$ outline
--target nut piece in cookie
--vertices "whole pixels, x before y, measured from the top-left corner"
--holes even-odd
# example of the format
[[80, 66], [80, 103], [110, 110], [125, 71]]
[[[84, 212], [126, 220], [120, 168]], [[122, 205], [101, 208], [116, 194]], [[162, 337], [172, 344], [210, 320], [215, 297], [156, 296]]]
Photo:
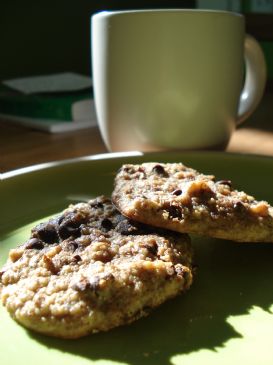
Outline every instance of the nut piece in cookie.
[[208, 236], [244, 242], [273, 242], [273, 208], [266, 201], [258, 201], [253, 197], [242, 191], [238, 191], [234, 189], [230, 180], [215, 181], [214, 176], [203, 174], [180, 163], [144, 163], [140, 165], [126, 164], [120, 169], [115, 180], [115, 187], [112, 197], [115, 206], [128, 218], [151, 225], [181, 232], [193, 233]]
[[71, 206], [60, 215], [33, 228], [30, 239], [10, 252], [8, 261], [1, 271], [0, 281], [2, 288], [1, 301], [14, 319], [26, 327], [47, 335], [65, 338], [76, 338], [98, 331], [106, 331], [117, 326], [127, 324], [147, 314], [149, 310], [189, 288], [192, 282], [191, 260], [192, 252], [189, 236], [132, 222], [121, 215], [107, 198], [100, 197], [85, 203], [81, 203]]

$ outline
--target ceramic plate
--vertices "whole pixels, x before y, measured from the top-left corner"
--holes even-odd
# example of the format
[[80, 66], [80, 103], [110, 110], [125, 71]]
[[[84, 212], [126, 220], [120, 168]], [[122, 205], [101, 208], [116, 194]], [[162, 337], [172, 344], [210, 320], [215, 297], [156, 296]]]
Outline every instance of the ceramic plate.
[[[39, 335], [25, 329], [11, 320], [4, 308], [0, 308], [0, 363], [4, 365], [26, 364], [30, 365], [107, 364], [152, 365], [170, 364], [219, 365], [243, 364], [254, 365], [273, 365], [273, 244], [241, 244], [222, 240], [193, 237], [193, 243], [195, 251], [195, 262], [199, 267], [193, 286], [187, 293], [164, 304], [149, 316], [130, 325], [76, 340], [61, 340]], [[0, 187], [1, 221], [1, 242], [0, 246], [1, 266], [5, 261], [9, 249], [26, 239], [29, 235], [30, 227], [48, 216], [58, 212], [73, 202], [86, 200], [101, 194], [110, 195], [115, 171], [125, 162], [137, 163], [143, 161], [182, 162], [209, 174], [215, 174], [218, 179], [231, 179], [236, 188], [243, 189], [261, 199], [266, 199], [273, 204], [273, 159], [269, 158], [221, 153], [145, 154], [138, 153], [125, 157], [115, 155], [110, 158], [99, 156], [38, 166], [13, 172], [5, 175]]]

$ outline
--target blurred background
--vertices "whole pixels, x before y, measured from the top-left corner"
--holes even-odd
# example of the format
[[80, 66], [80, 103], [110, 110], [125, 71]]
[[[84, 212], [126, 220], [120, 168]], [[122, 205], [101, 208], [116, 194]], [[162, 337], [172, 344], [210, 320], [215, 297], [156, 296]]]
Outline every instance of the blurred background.
[[[246, 31], [252, 35], [260, 42], [265, 54], [268, 72], [267, 92], [273, 93], [273, 0], [190, 0], [162, 1], [158, 0], [140, 1], [125, 1], [55, 0], [40, 1], [34, 0], [14, 0], [12, 1], [2, 1], [0, 7], [0, 36], [1, 54], [0, 81], [12, 78], [69, 71], [76, 72], [86, 75], [92, 75], [90, 53], [90, 18], [93, 13], [102, 10], [163, 8], [195, 8], [220, 9], [240, 12], [246, 16]], [[265, 98], [254, 115], [258, 112], [263, 114], [268, 104], [272, 104], [272, 99]]]
[[8, 1], [2, 0], [0, 7], [0, 36], [1, 52], [0, 81], [11, 78], [68, 71], [72, 71], [87, 75], [91, 74], [90, 46], [90, 16], [97, 11], [106, 10], [153, 8], [204, 8], [229, 10], [243, 13], [246, 18], [246, 26], [247, 32], [253, 35], [261, 44], [266, 56], [268, 71], [268, 83], [267, 87], [272, 89], [273, 79], [273, 0], [218, 0], [142, 1], [129, 1], [65, 0], [39, 0], [18, 0]]
[[[92, 14], [104, 10], [114, 10], [158, 8], [187, 8], [218, 9], [238, 12], [244, 14], [246, 21], [246, 31], [258, 40], [265, 54], [268, 74], [265, 94], [259, 106], [247, 121], [238, 128], [231, 141], [227, 151], [268, 154], [273, 156], [273, 6], [273, 0], [169, 0], [109, 1], [87, 0], [22, 0], [2, 0], [0, 4], [0, 84], [5, 80], [10, 79], [67, 72], [73, 72], [92, 77], [91, 63], [90, 18]], [[51, 135], [37, 131], [13, 125], [4, 118], [0, 119], [0, 172], [23, 166], [52, 160], [82, 156], [106, 151], [97, 128], [93, 128], [66, 134], [62, 133]]]

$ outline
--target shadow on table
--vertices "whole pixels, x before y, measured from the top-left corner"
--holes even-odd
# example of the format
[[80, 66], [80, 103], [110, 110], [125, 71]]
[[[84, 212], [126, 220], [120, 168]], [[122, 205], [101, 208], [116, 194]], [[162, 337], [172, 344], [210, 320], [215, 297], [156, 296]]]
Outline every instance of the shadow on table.
[[199, 239], [194, 240], [196, 255], [195, 260], [199, 266], [194, 285], [188, 293], [168, 302], [149, 316], [130, 325], [115, 329], [106, 333], [100, 333], [77, 340], [60, 340], [28, 332], [30, 336], [49, 348], [54, 348], [92, 360], [103, 359], [117, 361], [134, 365], [153, 365], [170, 364], [172, 355], [186, 354], [202, 349], [208, 349], [213, 350], [217, 347], [221, 346], [230, 339], [242, 337], [226, 320], [228, 316], [247, 314], [250, 308], [255, 305], [267, 310], [273, 303], [272, 285], [273, 271], [272, 259], [273, 255], [273, 245], [267, 244], [241, 244], [225, 241]]

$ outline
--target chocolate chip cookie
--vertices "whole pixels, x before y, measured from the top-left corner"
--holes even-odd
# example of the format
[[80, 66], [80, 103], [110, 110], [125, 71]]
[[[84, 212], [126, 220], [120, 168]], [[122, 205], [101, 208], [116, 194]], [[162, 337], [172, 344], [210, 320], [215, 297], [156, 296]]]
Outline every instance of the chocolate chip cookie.
[[242, 191], [238, 191], [233, 188], [231, 181], [227, 180], [216, 181], [213, 175], [205, 175], [180, 163], [144, 163], [140, 165], [129, 164], [122, 166], [115, 179], [115, 187], [112, 197], [114, 204], [124, 215], [131, 219], [148, 224], [180, 232], [184, 232], [243, 242], [273, 242], [273, 209], [266, 201], [259, 201]]
[[191, 261], [192, 251], [189, 237], [185, 234], [180, 234], [132, 222], [121, 215], [107, 198], [100, 197], [85, 203], [81, 203], [71, 206], [60, 215], [36, 226], [32, 231], [30, 239], [10, 252], [8, 261], [0, 273], [1, 296], [2, 302], [14, 319], [26, 327], [48, 335], [65, 338], [75, 338], [99, 331], [106, 331], [117, 326], [127, 324], [147, 314], [153, 308], [190, 287], [192, 280]]

